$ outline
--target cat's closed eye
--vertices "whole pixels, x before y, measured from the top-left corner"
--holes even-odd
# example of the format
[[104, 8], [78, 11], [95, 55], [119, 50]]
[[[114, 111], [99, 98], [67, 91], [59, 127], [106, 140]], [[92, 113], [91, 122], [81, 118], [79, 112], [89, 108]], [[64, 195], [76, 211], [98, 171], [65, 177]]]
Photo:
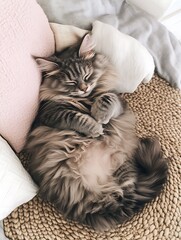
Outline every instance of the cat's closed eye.
[[89, 81], [90, 79], [91, 74], [88, 74], [84, 76], [84, 81]]
[[73, 86], [74, 86], [78, 83], [77, 82], [73, 80], [74, 81], [67, 81], [67, 84]]

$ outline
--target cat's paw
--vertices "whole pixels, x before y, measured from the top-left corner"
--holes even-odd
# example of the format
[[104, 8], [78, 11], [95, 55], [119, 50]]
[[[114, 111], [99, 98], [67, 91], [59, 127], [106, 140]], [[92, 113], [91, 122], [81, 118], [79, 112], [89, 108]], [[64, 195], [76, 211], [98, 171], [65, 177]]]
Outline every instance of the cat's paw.
[[103, 94], [99, 97], [98, 97], [92, 106], [91, 111], [91, 116], [99, 123], [103, 124], [107, 124], [113, 116], [114, 108], [112, 100], [112, 96], [109, 95], [111, 94]]
[[97, 123], [89, 130], [89, 134], [88, 135], [93, 138], [100, 137], [98, 136], [103, 135], [103, 129], [102, 124]]
[[99, 123], [104, 124], [108, 124], [111, 119], [112, 118], [116, 118], [121, 114], [124, 112], [123, 107], [121, 102], [117, 95], [113, 93], [107, 93], [100, 95], [96, 100], [92, 106], [91, 111], [91, 116]]
[[109, 123], [109, 122], [112, 117], [112, 111], [107, 112], [103, 110], [96, 111], [95, 109], [95, 112], [93, 108], [92, 110], [92, 114], [97, 122], [101, 124], [105, 124]]

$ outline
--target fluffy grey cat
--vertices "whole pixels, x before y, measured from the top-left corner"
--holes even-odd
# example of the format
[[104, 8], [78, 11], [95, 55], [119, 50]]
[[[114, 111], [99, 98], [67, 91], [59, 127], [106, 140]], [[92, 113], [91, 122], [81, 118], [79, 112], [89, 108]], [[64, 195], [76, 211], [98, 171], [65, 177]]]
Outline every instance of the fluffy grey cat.
[[89, 35], [86, 35], [79, 47], [73, 47], [47, 59], [37, 59], [43, 78], [40, 93], [40, 108], [30, 131], [25, 148], [30, 156], [30, 173], [39, 186], [39, 195], [45, 200], [51, 202], [64, 217], [92, 227], [101, 231], [109, 229], [129, 219], [135, 213], [142, 209], [145, 203], [149, 202], [159, 194], [167, 176], [167, 163], [163, 157], [159, 143], [155, 140], [147, 139], [138, 139], [135, 134], [135, 121], [134, 116], [114, 88], [114, 83], [118, 78], [113, 68], [105, 57], [94, 52], [94, 46]]

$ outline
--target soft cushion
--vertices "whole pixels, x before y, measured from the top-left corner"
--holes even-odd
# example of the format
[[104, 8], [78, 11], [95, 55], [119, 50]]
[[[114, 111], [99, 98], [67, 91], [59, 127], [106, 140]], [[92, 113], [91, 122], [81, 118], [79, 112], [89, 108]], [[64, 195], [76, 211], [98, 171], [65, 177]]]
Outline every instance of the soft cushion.
[[0, 220], [1, 220], [6, 217], [17, 207], [26, 202], [30, 200], [36, 195], [37, 189], [36, 185], [34, 184], [26, 170], [22, 166], [20, 161], [6, 141], [0, 136]]
[[67, 25], [52, 23], [50, 23], [50, 26], [54, 34], [55, 42], [55, 49], [58, 53], [66, 48], [78, 43], [83, 36], [87, 33], [88, 33], [88, 30], [84, 30], [80, 28], [76, 27], [72, 25]]
[[144, 82], [146, 83], [150, 81], [153, 76], [155, 68], [154, 62], [152, 57], [148, 50], [140, 43], [135, 39], [130, 36], [119, 31], [114, 27], [108, 24], [98, 21], [94, 21], [92, 29], [92, 37], [95, 42], [96, 46], [95, 47], [96, 51], [101, 53], [107, 57], [115, 68], [118, 75], [119, 80], [116, 84], [116, 90], [121, 93], [131, 93], [135, 91], [140, 83]]
[[41, 8], [36, 2], [35, 0], [18, 0], [14, 1], [10, 0], [2, 0], [0, 6], [0, 50], [1, 54], [0, 59], [0, 108], [0, 133], [13, 147], [18, 152], [20, 151], [25, 141], [26, 135], [33, 119], [38, 105], [38, 100], [39, 88], [41, 76], [33, 57], [39, 56], [40, 57], [44, 57], [53, 54], [54, 50], [54, 38], [46, 17]]

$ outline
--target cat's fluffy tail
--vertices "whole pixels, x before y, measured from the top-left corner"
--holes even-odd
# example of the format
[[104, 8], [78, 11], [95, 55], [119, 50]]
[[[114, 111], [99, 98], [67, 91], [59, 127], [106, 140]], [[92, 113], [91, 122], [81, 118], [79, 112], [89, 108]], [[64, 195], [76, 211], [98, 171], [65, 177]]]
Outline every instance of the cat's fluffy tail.
[[161, 190], [163, 185], [166, 181], [167, 177], [168, 167], [166, 159], [163, 156], [159, 142], [155, 139], [152, 139], [147, 138], [140, 140], [140, 142], [137, 150], [135, 154], [135, 161], [137, 172], [137, 181], [135, 187], [134, 200], [135, 198], [135, 211], [140, 209], [145, 203], [149, 202], [159, 194]]
[[112, 227], [115, 227], [117, 224], [122, 223], [127, 220], [131, 217], [137, 212], [144, 207], [145, 203], [149, 202], [159, 194], [161, 190], [163, 185], [166, 181], [168, 168], [166, 159], [164, 159], [159, 142], [157, 140], [153, 140], [146, 138], [139, 141], [139, 145], [130, 163], [130, 168], [129, 165], [126, 165], [125, 170], [123, 167], [116, 172], [116, 179], [117, 177], [121, 188], [121, 183], [124, 178], [130, 179], [126, 176], [135, 176], [137, 180], [133, 183], [134, 187], [127, 186], [126, 188], [124, 183], [123, 192], [123, 196], [117, 196], [113, 192], [112, 197], [110, 192], [109, 198], [102, 202], [102, 207], [96, 210], [96, 206], [93, 206], [91, 212], [87, 214], [83, 222], [84, 223], [100, 231], [103, 231]]

